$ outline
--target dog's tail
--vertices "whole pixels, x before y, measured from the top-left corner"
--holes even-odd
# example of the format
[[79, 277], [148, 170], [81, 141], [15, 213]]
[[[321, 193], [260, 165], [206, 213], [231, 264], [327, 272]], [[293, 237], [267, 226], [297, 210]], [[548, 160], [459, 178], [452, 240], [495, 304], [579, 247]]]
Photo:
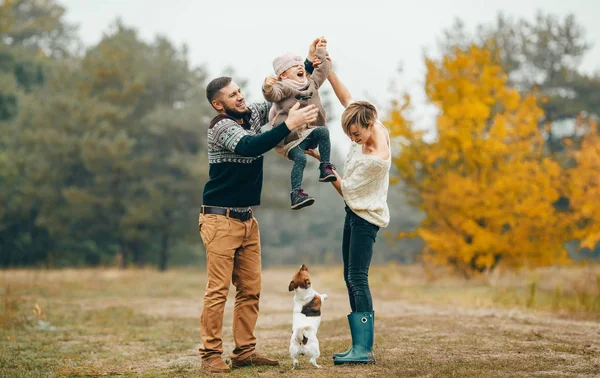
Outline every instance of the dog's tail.
[[299, 328], [295, 329], [293, 333], [293, 338], [297, 343], [305, 345], [308, 341], [309, 337], [314, 335], [315, 334], [315, 330], [313, 326], [311, 325], [306, 325], [306, 326]]

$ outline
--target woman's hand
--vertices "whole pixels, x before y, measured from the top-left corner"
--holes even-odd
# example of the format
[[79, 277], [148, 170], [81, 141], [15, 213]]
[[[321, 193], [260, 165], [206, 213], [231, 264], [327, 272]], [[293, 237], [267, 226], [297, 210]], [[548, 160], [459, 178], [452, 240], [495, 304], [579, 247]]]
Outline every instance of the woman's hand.
[[[333, 172], [337, 179], [336, 181], [332, 181], [331, 183], [338, 193], [343, 197], [343, 195], [341, 186], [342, 178], [334, 168]], [[311, 156], [316, 159], [316, 160], [321, 161], [320, 152], [316, 149], [306, 149], [308, 150], [304, 150], [304, 153]]]
[[321, 159], [319, 151], [315, 149], [307, 149], [309, 150], [304, 150], [304, 153], [311, 156], [317, 160], [320, 161]]

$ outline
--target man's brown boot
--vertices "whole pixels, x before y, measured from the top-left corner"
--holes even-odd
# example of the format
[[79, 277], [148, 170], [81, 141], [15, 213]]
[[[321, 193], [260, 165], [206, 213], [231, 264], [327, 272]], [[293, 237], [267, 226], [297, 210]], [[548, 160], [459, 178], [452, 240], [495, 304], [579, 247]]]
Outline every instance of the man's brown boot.
[[231, 359], [231, 364], [232, 368], [237, 368], [249, 366], [279, 366], [279, 361], [270, 359], [255, 352], [249, 356], [241, 360], [234, 358]]
[[220, 355], [216, 355], [202, 360], [202, 369], [212, 373], [226, 373], [230, 372], [230, 368], [223, 360]]

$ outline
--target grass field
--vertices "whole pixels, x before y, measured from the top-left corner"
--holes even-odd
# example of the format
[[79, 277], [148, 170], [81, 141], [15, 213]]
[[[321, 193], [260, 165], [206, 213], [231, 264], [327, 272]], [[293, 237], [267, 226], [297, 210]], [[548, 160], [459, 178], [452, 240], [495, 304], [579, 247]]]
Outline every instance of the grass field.
[[[305, 359], [294, 372], [287, 352], [291, 326], [292, 295], [286, 290], [295, 268], [273, 268], [264, 271], [261, 310], [257, 328], [258, 350], [281, 361], [280, 368], [245, 368], [232, 371], [231, 377], [443, 377], [448, 376], [463, 377], [600, 376], [600, 266], [551, 268], [515, 273], [494, 274], [466, 281], [440, 271], [425, 270], [421, 267], [390, 264], [371, 268], [371, 281], [376, 313], [375, 350], [378, 362], [371, 366], [334, 366], [330, 355], [348, 347], [349, 335], [345, 316], [349, 310], [340, 266], [311, 266], [311, 279], [316, 290], [330, 295], [323, 308], [323, 321], [319, 333], [323, 370], [316, 370]], [[210, 376], [201, 370], [197, 349], [200, 341], [198, 320], [201, 310], [205, 278], [204, 271], [180, 269], [162, 273], [151, 270], [86, 269], [82, 270], [0, 270], [0, 377], [92, 376], [133, 376], [168, 377]], [[234, 291], [232, 287], [225, 314], [224, 340], [226, 358], [232, 350], [231, 323]]]

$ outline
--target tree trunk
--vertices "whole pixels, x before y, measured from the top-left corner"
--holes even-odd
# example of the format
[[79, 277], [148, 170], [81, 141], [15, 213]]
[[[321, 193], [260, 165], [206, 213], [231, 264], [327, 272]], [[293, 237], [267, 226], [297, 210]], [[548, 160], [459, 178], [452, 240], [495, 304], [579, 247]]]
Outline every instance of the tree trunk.
[[139, 242], [133, 242], [135, 243], [130, 243], [132, 254], [132, 258], [134, 263], [137, 267], [141, 267], [145, 264], [143, 253], [142, 254], [142, 249]]
[[54, 266], [54, 256], [52, 252], [52, 248], [49, 247], [47, 250], [46, 261], [46, 268], [49, 269], [53, 268]]
[[128, 265], [129, 255], [128, 247], [126, 243], [122, 241], [121, 242], [121, 253], [122, 257], [120, 260], [121, 266], [119, 266], [123, 269], [126, 269]]
[[168, 244], [169, 238], [167, 233], [163, 233], [161, 239], [161, 245], [159, 259], [159, 270], [162, 271], [166, 271], [167, 269], [168, 251]]

